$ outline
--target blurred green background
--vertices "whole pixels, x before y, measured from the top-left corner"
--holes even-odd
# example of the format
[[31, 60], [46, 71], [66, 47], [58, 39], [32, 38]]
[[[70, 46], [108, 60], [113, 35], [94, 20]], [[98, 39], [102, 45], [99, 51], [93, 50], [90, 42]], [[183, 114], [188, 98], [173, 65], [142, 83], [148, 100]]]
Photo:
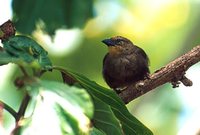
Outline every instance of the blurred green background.
[[[101, 72], [102, 70], [102, 61], [104, 56], [107, 52], [107, 47], [100, 41], [106, 38], [117, 35], [125, 36], [131, 40], [135, 44], [143, 48], [150, 58], [150, 68], [152, 73], [174, 59], [190, 50], [200, 42], [200, 1], [196, 0], [156, 0], [152, 1], [144, 0], [48, 0], [32, 0], [28, 1], [24, 0], [0, 1], [0, 24], [10, 19], [14, 20], [18, 34], [22, 34], [32, 36], [38, 42], [48, 51], [54, 65], [62, 66], [82, 74], [101, 85], [108, 87], [103, 80]], [[197, 132], [200, 128], [199, 116], [200, 114], [200, 102], [198, 88], [200, 86], [199, 73], [199, 63], [187, 72], [187, 76], [194, 81], [194, 86], [189, 88], [182, 86], [176, 89], [172, 89], [170, 84], [166, 84], [156, 89], [133, 101], [127, 105], [132, 114], [152, 130], [155, 135], [161, 135], [192, 134]], [[13, 108], [18, 109], [21, 100], [22, 92], [16, 90], [12, 82], [19, 73], [18, 68], [14, 65], [10, 64], [5, 66], [0, 67], [0, 99], [12, 106]], [[57, 71], [52, 73], [48, 73], [42, 78], [52, 80], [61, 80], [60, 74]], [[4, 121], [6, 128], [12, 129], [12, 127], [9, 114], [6, 114]], [[186, 125], [191, 122], [190, 126]]]

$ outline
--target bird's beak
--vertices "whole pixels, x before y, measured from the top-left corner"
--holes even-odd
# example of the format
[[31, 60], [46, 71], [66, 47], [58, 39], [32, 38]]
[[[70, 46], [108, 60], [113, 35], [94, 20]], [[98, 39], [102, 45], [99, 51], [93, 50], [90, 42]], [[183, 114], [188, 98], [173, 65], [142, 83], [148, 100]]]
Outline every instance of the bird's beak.
[[105, 39], [101, 41], [108, 46], [114, 46], [116, 44], [110, 39]]

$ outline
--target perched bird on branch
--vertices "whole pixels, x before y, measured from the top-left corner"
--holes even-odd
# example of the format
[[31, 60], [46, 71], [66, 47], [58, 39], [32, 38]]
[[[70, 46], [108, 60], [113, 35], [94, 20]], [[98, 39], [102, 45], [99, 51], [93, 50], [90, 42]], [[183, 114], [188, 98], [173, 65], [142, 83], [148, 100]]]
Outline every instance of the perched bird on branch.
[[147, 55], [144, 51], [144, 50], [139, 47], [135, 45], [128, 39], [121, 36], [116, 36], [109, 39], [104, 39], [102, 42], [108, 46], [108, 52], [105, 56], [103, 62], [103, 76], [107, 84], [112, 88], [118, 93], [119, 93], [125, 88], [131, 84], [132, 84], [149, 76], [149, 60]]

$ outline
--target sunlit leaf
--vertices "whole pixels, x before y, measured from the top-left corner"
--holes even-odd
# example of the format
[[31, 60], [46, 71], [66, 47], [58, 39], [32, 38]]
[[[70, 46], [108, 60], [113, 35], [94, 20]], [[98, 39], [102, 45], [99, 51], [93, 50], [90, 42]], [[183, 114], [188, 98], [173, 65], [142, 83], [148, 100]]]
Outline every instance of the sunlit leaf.
[[[67, 85], [62, 83], [49, 81], [43, 81], [45, 80], [41, 81], [40, 80], [40, 84], [39, 88], [40, 90], [42, 85], [44, 91], [47, 91], [52, 92], [56, 94], [72, 104], [72, 105], [78, 109], [79, 109], [83, 112], [90, 118], [94, 117], [93, 116], [93, 105], [91, 101], [91, 99], [88, 93], [83, 89], [82, 89], [75, 87], [71, 87]], [[38, 87], [38, 85], [35, 86]]]
[[93, 0], [47, 0], [49, 1], [43, 0], [28, 0], [30, 1], [22, 0], [13, 0], [12, 5], [13, 11], [14, 17], [13, 15], [13, 20], [18, 31], [22, 32], [23, 33], [30, 34], [35, 30], [38, 25], [51, 35], [53, 35], [56, 29], [61, 28], [83, 27], [87, 20], [93, 16]]
[[[123, 130], [124, 134], [133, 135], [131, 134], [136, 134], [141, 135], [139, 134], [146, 135], [152, 135], [153, 133], [145, 126], [130, 113], [126, 107], [124, 103], [115, 92], [112, 91], [103, 87], [83, 76], [73, 72], [65, 71], [66, 74], [70, 74], [71, 76], [75, 78], [75, 80], [79, 82], [83, 88], [85, 88], [90, 94], [93, 98], [96, 98], [108, 105], [111, 109], [117, 120], [119, 120]], [[61, 71], [64, 72], [64, 70]]]
[[22, 125], [19, 129], [15, 131], [16, 133], [20, 131], [21, 135], [39, 135], [37, 134], [46, 135], [62, 135], [66, 134], [73, 135], [88, 134], [90, 131], [90, 120], [93, 116], [93, 105], [90, 97], [84, 89], [74, 87], [70, 87], [64, 84], [56, 82], [48, 81], [37, 81], [36, 83], [32, 83], [26, 86], [26, 88], [34, 101], [36, 102], [35, 108], [30, 118], [28, 118], [32, 120], [29, 123]]

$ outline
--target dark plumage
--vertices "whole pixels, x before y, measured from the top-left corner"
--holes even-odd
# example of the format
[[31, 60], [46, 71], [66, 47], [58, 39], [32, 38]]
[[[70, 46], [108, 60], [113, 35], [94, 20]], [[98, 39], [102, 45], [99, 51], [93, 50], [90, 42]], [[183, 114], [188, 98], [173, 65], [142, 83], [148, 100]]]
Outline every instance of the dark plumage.
[[108, 47], [109, 52], [105, 55], [103, 62], [103, 76], [107, 84], [117, 92], [119, 92], [116, 90], [122, 89], [126, 87], [131, 84], [143, 79], [149, 75], [149, 70], [148, 65], [149, 67], [149, 61], [148, 57], [144, 51], [144, 50], [139, 47], [135, 45], [129, 40], [126, 38], [120, 36], [116, 36], [109, 39], [106, 39], [101, 42], [105, 43]]

